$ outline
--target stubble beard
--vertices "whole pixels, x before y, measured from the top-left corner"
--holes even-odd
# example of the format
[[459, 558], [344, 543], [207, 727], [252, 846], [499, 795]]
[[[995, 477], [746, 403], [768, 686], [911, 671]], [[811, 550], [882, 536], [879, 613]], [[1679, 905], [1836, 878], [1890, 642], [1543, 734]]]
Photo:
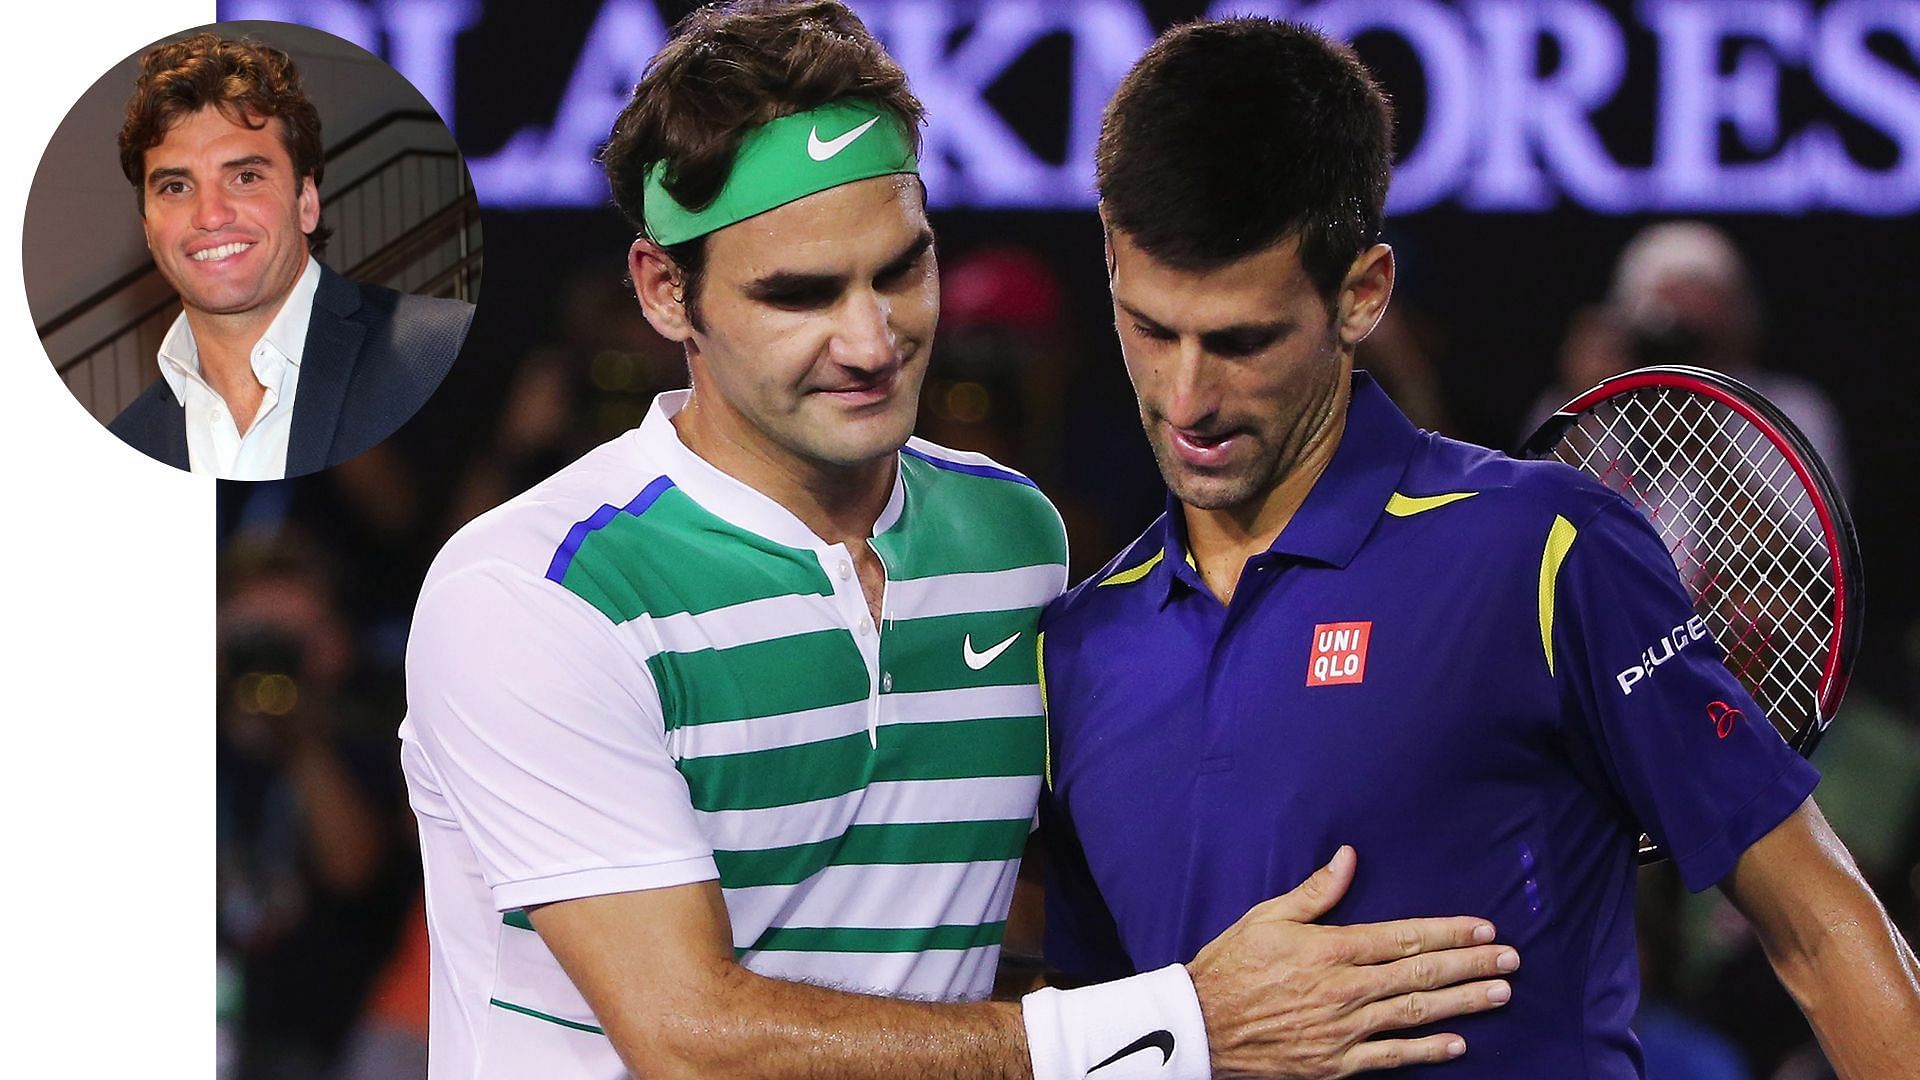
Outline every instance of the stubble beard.
[[1199, 471], [1185, 466], [1168, 444], [1171, 437], [1167, 423], [1142, 406], [1140, 416], [1164, 483], [1185, 506], [1204, 511], [1229, 511], [1258, 502], [1282, 482], [1297, 468], [1309, 449], [1333, 419], [1333, 404], [1339, 400], [1338, 372], [1323, 389], [1323, 394], [1274, 432], [1242, 428], [1240, 434], [1254, 442], [1253, 452], [1246, 461], [1223, 471]]
[[839, 469], [859, 469], [890, 458], [901, 449], [912, 435], [917, 411], [919, 389], [917, 385], [910, 388], [903, 386], [885, 413], [858, 421], [843, 416], [797, 415], [789, 426], [788, 437], [782, 440], [792, 452], [821, 466]]
[[1246, 461], [1227, 470], [1205, 471], [1193, 470], [1183, 464], [1168, 444], [1170, 437], [1166, 423], [1143, 411], [1142, 420], [1161, 475], [1169, 490], [1184, 504], [1195, 509], [1210, 511], [1229, 510], [1246, 504], [1264, 494], [1283, 473], [1282, 449], [1250, 432], [1244, 436], [1258, 439], [1254, 454]]

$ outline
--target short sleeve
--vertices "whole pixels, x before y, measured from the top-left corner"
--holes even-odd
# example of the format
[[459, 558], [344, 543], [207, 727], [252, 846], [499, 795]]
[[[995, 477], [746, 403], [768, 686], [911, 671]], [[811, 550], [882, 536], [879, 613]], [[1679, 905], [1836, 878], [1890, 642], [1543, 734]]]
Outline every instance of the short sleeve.
[[1612, 501], [1578, 525], [1557, 519], [1547, 558], [1563, 557], [1555, 575], [1542, 568], [1543, 611], [1552, 612], [1550, 659], [1577, 757], [1596, 761], [1611, 787], [1646, 832], [1672, 855], [1688, 888], [1697, 892], [1723, 879], [1743, 851], [1799, 808], [1817, 784], [1818, 772], [1787, 745], [1740, 683], [1724, 666], [1722, 650], [1695, 612], [1663, 543], [1645, 520], [1624, 502]]
[[407, 654], [408, 717], [402, 735], [418, 745], [408, 764], [427, 771], [447, 811], [472, 847], [497, 910], [583, 896], [678, 885], [718, 877], [710, 847], [699, 831], [687, 787], [666, 746], [662, 713], [633, 626], [616, 626], [571, 592], [504, 561], [472, 564], [430, 581], [417, 607]]

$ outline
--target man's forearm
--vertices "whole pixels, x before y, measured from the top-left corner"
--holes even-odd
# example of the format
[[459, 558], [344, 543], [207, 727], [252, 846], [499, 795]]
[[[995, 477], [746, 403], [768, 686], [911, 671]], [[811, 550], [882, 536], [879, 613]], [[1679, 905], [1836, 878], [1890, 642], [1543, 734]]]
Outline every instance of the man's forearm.
[[1866, 902], [1821, 913], [1822, 927], [1807, 940], [1799, 933], [1784, 941], [1761, 940], [1781, 979], [1808, 1018], [1837, 1073], [1842, 1079], [1920, 1077], [1920, 1060], [1915, 1057], [1915, 1041], [1920, 1031], [1920, 967], [1910, 946], [1904, 942], [1882, 908], [1861, 887]]
[[1808, 1018], [1831, 1062], [1844, 1080], [1920, 1077], [1920, 1062], [1913, 1053], [1915, 1033], [1920, 1031], [1920, 965], [1811, 798], [1788, 819], [1747, 850], [1723, 885], [1732, 901], [1747, 915], [1780, 979]]
[[1031, 1075], [1019, 1004], [1006, 1002], [931, 1004], [858, 994], [760, 976], [736, 964], [714, 972], [708, 990], [671, 1015], [645, 1015], [641, 1025], [610, 1024], [607, 1032], [634, 1075], [671, 1077], [812, 1078], [819, 1080], [858, 1080], [922, 1076], [971, 1080], [1027, 1080]]
[[533, 925], [585, 998], [629, 1072], [646, 1077], [808, 1078], [812, 1080], [851, 1080], [920, 1076], [977, 1080], [1024, 1080], [1029, 1074], [1025, 1031], [1018, 1004], [989, 1002], [934, 1004], [860, 994], [757, 975], [735, 960], [720, 889], [711, 881], [680, 887], [586, 898], [529, 909]]
[[1347, 890], [1356, 863], [1351, 849], [1346, 848], [1292, 892], [1259, 905], [1207, 946], [1193, 963], [1064, 994], [1049, 990], [1034, 1016], [1013, 1002], [925, 1003], [870, 996], [763, 977], [737, 964], [722, 892], [716, 881], [579, 898], [527, 908], [532, 924], [589, 1006], [629, 1071], [646, 1076], [800, 1077], [836, 1080], [888, 1077], [1026, 1080], [1037, 1067], [1045, 1076], [1081, 1076], [1147, 1034], [1177, 1075], [1225, 1074], [1322, 1080], [1366, 1070], [1448, 1060], [1466, 1049], [1454, 1034], [1376, 1039], [1382, 1033], [1499, 1006], [1519, 958], [1510, 947], [1492, 944], [1493, 926], [1462, 916], [1343, 927], [1312, 926]]

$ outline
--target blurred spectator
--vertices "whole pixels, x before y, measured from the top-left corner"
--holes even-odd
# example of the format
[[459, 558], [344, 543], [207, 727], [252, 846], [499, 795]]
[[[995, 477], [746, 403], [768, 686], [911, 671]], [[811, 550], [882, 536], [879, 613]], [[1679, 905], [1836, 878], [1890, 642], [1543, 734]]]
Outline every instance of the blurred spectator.
[[1460, 437], [1447, 407], [1444, 390], [1435, 359], [1440, 353], [1445, 328], [1430, 313], [1395, 298], [1372, 332], [1356, 351], [1355, 365], [1370, 372], [1412, 422], [1419, 428]]
[[1582, 309], [1571, 321], [1557, 362], [1557, 381], [1538, 398], [1518, 436], [1523, 439], [1558, 407], [1606, 377], [1634, 367], [1658, 364], [1687, 364], [1715, 369], [1747, 383], [1781, 408], [1810, 441], [1844, 492], [1851, 492], [1851, 470], [1843, 423], [1826, 393], [1802, 378], [1764, 368], [1761, 362], [1764, 327], [1760, 301], [1743, 258], [1723, 231], [1701, 222], [1668, 222], [1644, 228], [1622, 249], [1606, 307]]
[[420, 887], [391, 728], [398, 707], [362, 672], [326, 561], [303, 542], [286, 539], [236, 541], [223, 557], [220, 568], [217, 752], [217, 939], [240, 1038], [232, 1076], [296, 1080], [326, 1076], [347, 1032], [359, 1014], [369, 981], [390, 952], [408, 902]]
[[[1844, 492], [1851, 491], [1851, 468], [1842, 421], [1826, 393], [1806, 380], [1762, 367], [1763, 319], [1760, 300], [1743, 257], [1723, 231], [1701, 222], [1668, 222], [1645, 228], [1625, 247], [1617, 263], [1609, 302], [1627, 331], [1630, 365], [1687, 364], [1716, 369], [1749, 384], [1778, 406], [1808, 438]], [[1571, 388], [1575, 394], [1592, 383]]]
[[1516, 445], [1525, 440], [1552, 414], [1579, 394], [1606, 378], [1633, 367], [1629, 330], [1616, 310], [1602, 305], [1589, 305], [1576, 311], [1569, 322], [1556, 359], [1556, 381], [1537, 398], [1525, 417], [1515, 440]]
[[335, 1073], [337, 1080], [420, 1080], [427, 1075], [427, 1053], [430, 1010], [430, 949], [423, 894], [416, 897], [392, 957], [371, 990], [365, 1012], [349, 1040]]
[[1060, 289], [1052, 269], [1037, 254], [1019, 247], [995, 247], [972, 252], [942, 267], [940, 330], [922, 395], [917, 434], [939, 444], [983, 453], [1026, 472], [1045, 487], [1053, 478], [1046, 466], [1058, 458], [1059, 414], [1065, 381], [1070, 377]]
[[683, 350], [659, 337], [646, 322], [630, 286], [601, 266], [593, 265], [575, 271], [562, 285], [554, 331], [520, 356], [490, 438], [469, 443], [463, 478], [455, 487], [446, 521], [429, 548], [433, 550], [464, 523], [559, 470], [593, 447], [639, 424], [657, 393], [686, 386], [687, 374]]
[[1685, 890], [1671, 861], [1644, 867], [1638, 882], [1636, 918], [1642, 996], [1633, 1028], [1644, 1049], [1645, 1080], [1753, 1080], [1754, 1076], [1733, 1043], [1689, 1010], [1680, 982], [1689, 946], [1682, 925]]
[[1642, 1045], [1645, 1065], [1645, 1080], [1752, 1080], [1753, 1076], [1735, 1045], [1713, 1028], [1681, 1011], [1664, 998], [1650, 998], [1643, 1001], [1634, 1023], [1634, 1030]]
[[1160, 510], [1160, 487], [1140, 431], [1128, 419], [1136, 412], [1118, 357], [1110, 370], [1090, 370], [1083, 357], [1089, 330], [1071, 325], [1057, 273], [1045, 258], [1025, 246], [989, 246], [951, 259], [942, 265], [942, 317], [922, 397], [916, 434], [945, 446], [983, 453], [1030, 476], [1046, 491], [1065, 521], [1070, 539], [1069, 580], [1080, 580], [1094, 571]]

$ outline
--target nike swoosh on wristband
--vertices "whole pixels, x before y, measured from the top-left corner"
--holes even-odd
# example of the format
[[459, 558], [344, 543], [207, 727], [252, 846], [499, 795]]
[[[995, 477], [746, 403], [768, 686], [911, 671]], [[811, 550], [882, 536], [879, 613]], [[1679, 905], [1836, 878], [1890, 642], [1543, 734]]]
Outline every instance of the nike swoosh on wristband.
[[810, 158], [817, 162], [823, 162], [831, 159], [872, 127], [880, 117], [875, 116], [853, 129], [829, 141], [822, 142], [818, 136], [817, 125], [810, 129], [807, 148]]
[[963, 640], [963, 659], [970, 669], [978, 671], [990, 664], [1009, 648], [1023, 633], [1017, 633], [982, 652], [976, 652], [971, 644], [970, 632]]
[[1140, 1051], [1148, 1049], [1160, 1049], [1163, 1054], [1162, 1068], [1170, 1061], [1175, 1045], [1175, 1039], [1171, 1032], [1165, 1029], [1158, 1029], [1141, 1037], [1088, 1070], [1088, 1075]]

